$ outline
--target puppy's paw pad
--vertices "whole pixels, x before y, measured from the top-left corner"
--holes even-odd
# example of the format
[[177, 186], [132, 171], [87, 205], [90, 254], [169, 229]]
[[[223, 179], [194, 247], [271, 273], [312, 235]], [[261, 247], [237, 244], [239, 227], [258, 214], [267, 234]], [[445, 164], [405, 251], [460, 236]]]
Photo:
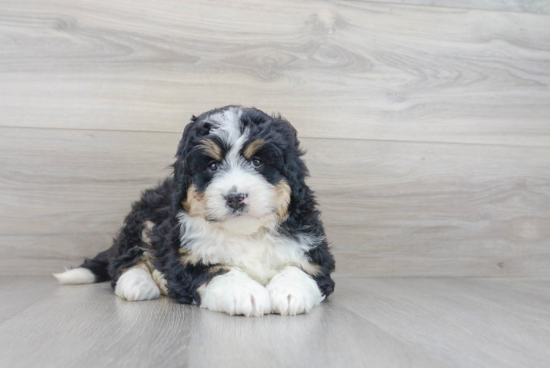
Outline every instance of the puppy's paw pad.
[[121, 275], [117, 282], [115, 290], [115, 294], [129, 301], [134, 301], [155, 299], [160, 296], [160, 290], [149, 273], [141, 269], [130, 269]]

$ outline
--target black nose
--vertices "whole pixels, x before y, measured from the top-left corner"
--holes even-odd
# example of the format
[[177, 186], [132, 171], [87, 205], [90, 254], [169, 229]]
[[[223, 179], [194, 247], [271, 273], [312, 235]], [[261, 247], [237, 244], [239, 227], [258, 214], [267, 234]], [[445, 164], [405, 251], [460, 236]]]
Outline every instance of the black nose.
[[241, 209], [244, 205], [244, 200], [247, 196], [243, 193], [231, 193], [233, 194], [228, 194], [226, 197], [227, 205], [232, 208], [236, 210]]

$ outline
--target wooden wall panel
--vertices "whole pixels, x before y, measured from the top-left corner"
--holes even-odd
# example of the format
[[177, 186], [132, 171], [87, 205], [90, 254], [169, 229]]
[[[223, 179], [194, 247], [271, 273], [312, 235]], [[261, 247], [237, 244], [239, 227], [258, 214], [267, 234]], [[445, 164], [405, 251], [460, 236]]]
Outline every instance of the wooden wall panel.
[[499, 11], [516, 12], [540, 14], [550, 14], [550, 3], [546, 0], [462, 0], [458, 1], [454, 0], [393, 0], [389, 1], [381, 0], [367, 0], [370, 2], [378, 2], [388, 4], [394, 4], [441, 7], [468, 9], [475, 9], [493, 11]]
[[137, 130], [179, 132], [190, 116], [223, 105], [237, 103], [280, 112], [294, 123], [304, 137], [357, 138], [384, 140], [550, 146], [550, 26], [550, 15], [409, 6], [358, 1], [218, 1], [52, 0], [2, 1], [0, 20], [0, 126], [116, 130]]
[[[513, 147], [304, 138], [301, 144], [310, 151], [305, 158], [313, 175], [308, 182], [317, 191], [323, 212], [323, 218], [338, 261], [338, 272], [371, 276], [550, 276], [550, 148]], [[109, 245], [133, 200], [137, 199], [140, 192], [171, 172], [165, 168], [171, 163], [180, 134], [169, 133], [0, 128], [0, 235], [0, 272], [42, 274], [77, 264], [83, 256], [92, 256]]]
[[191, 115], [228, 104], [242, 104], [281, 113], [295, 125], [310, 153], [306, 156], [312, 173], [311, 186], [317, 189], [327, 230], [342, 273], [373, 276], [550, 276], [550, 15], [542, 1], [484, 1], [453, 3], [442, 0], [402, 0], [409, 5], [363, 1], [240, 1], [51, 0], [5, 0], [0, 10], [0, 274], [44, 274], [72, 265], [108, 246], [138, 193], [167, 175], [180, 134]]

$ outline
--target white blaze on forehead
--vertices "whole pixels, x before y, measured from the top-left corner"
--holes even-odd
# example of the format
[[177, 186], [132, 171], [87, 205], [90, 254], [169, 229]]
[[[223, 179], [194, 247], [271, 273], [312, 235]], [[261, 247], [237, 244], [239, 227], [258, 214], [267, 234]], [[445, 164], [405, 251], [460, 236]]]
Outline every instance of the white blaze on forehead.
[[241, 123], [240, 119], [242, 114], [242, 108], [232, 107], [224, 111], [213, 115], [207, 119], [214, 124], [214, 126], [211, 131], [211, 133], [218, 136], [231, 147], [235, 142], [241, 135]]
[[233, 169], [240, 167], [249, 172], [254, 172], [247, 163], [243, 156], [240, 154], [242, 149], [245, 142], [248, 138], [249, 130], [245, 128], [245, 131], [233, 142], [229, 151], [226, 155], [225, 160], [228, 166]]
[[242, 113], [241, 108], [233, 108], [233, 107], [212, 116], [208, 119], [216, 125], [211, 129], [211, 133], [220, 137], [227, 145], [229, 149], [222, 162], [222, 170], [213, 181], [225, 196], [230, 188], [236, 188], [240, 192], [246, 191], [242, 184], [250, 181], [250, 176], [255, 176], [260, 177], [241, 154], [244, 145], [249, 135], [249, 130], [248, 128], [241, 131], [241, 125], [240, 118]]
[[222, 139], [225, 144], [229, 147], [229, 151], [226, 155], [224, 159], [228, 167], [247, 166], [245, 160], [240, 154], [247, 139], [249, 134], [249, 128], [241, 130], [241, 119], [243, 108], [239, 107], [230, 107], [222, 112], [212, 115], [207, 119], [214, 125], [211, 130], [211, 134], [216, 135]]

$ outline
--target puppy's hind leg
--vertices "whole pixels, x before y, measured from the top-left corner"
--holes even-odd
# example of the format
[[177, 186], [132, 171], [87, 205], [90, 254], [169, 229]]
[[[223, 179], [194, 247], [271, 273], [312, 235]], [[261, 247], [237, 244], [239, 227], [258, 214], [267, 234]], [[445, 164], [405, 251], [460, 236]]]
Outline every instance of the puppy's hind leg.
[[129, 301], [150, 300], [159, 298], [160, 294], [159, 288], [153, 279], [149, 269], [144, 263], [141, 263], [123, 272], [118, 279], [115, 288], [115, 294]]

